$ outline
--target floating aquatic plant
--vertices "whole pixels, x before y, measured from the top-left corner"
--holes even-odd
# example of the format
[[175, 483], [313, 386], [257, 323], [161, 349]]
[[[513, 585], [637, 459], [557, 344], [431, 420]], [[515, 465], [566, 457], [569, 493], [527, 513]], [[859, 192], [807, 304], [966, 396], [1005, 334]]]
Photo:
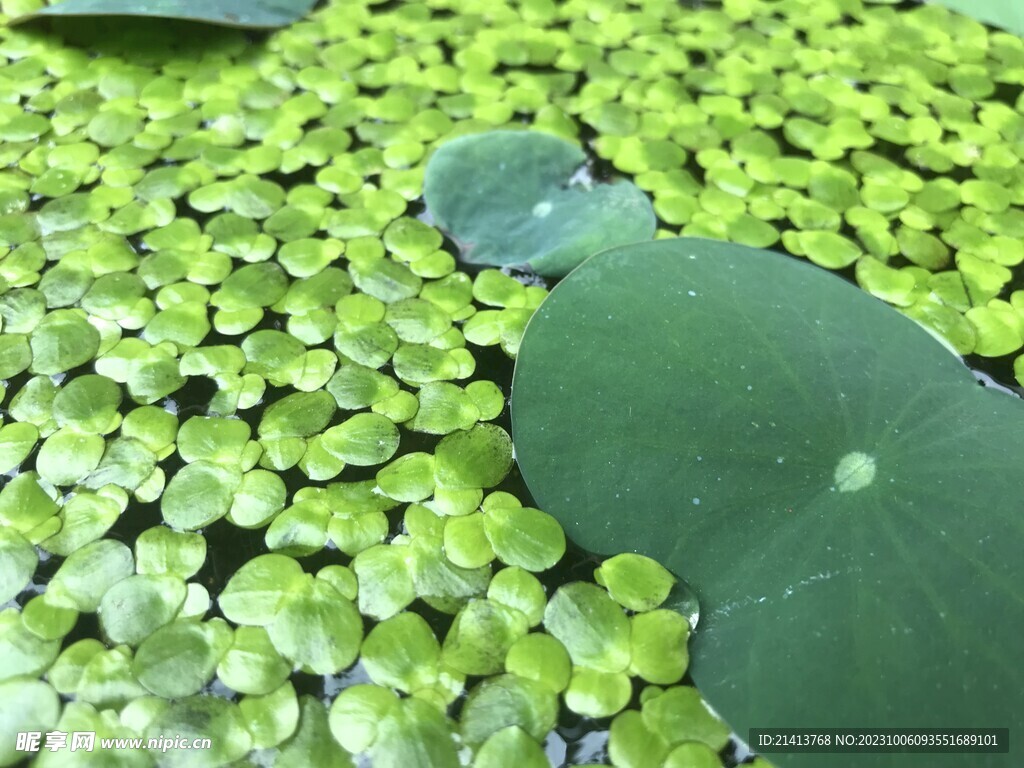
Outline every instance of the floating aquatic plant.
[[[766, 721], [785, 728], [812, 722], [851, 727], [997, 722], [1022, 711], [1014, 639], [1024, 626], [1019, 550], [1024, 532], [1014, 504], [1024, 481], [1013, 445], [1024, 411], [1017, 399], [982, 387], [958, 358], [913, 322], [835, 277], [769, 252], [692, 237], [613, 249], [594, 257], [556, 288], [529, 326], [516, 365], [512, 404], [518, 460], [532, 493], [581, 546], [601, 554], [632, 548], [663, 563], [695, 585], [703, 609], [692, 650], [694, 679], [713, 705], [739, 733]], [[665, 597], [672, 581], [645, 560], [623, 555], [607, 561], [596, 573], [611, 595], [594, 586], [564, 587], [548, 602], [546, 624], [578, 664], [608, 673], [626, 669], [630, 646], [654, 641], [655, 612], [635, 616], [632, 635], [626, 617], [615, 617], [613, 597], [629, 607], [651, 609], [650, 596]], [[785, 765], [816, 765], [819, 756], [793, 753]], [[934, 756], [933, 764], [959, 764], [961, 756]], [[633, 667], [657, 682], [659, 672], [642, 664]], [[628, 593], [644, 583], [644, 602]], [[956, 695], [935, 697], [951, 685]]]
[[44, 0], [31, 0], [24, 8], [33, 12], [15, 19], [19, 22], [34, 18], [92, 16], [137, 16], [187, 20], [227, 26], [260, 29], [281, 27], [297, 21], [309, 12], [315, 4], [315, 0], [214, 0], [210, 2], [197, 2], [193, 0], [148, 0], [142, 3], [123, 0], [61, 0], [51, 5], [44, 5]]
[[603, 248], [650, 238], [655, 231], [655, 218], [646, 195], [630, 182], [600, 184], [572, 179], [587, 158], [580, 148], [555, 136], [531, 132], [496, 131], [457, 138], [438, 149], [429, 162], [424, 180], [425, 201], [436, 223], [460, 244], [464, 261], [494, 265], [528, 265], [542, 275], [563, 276], [591, 254]]
[[[631, 189], [608, 176], [628, 177], [652, 202], [662, 237], [680, 232], [787, 250], [824, 267], [847, 269], [865, 289], [938, 332], [961, 353], [996, 357], [999, 366], [1024, 345], [1014, 274], [1023, 257], [1019, 105], [1006, 98], [1020, 82], [1021, 41], [929, 3], [910, 9], [873, 3], [737, 0], [695, 8], [679, 3], [529, 2], [508, 8], [476, 0], [383, 5], [350, 0], [325, 3], [299, 24], [262, 36], [209, 25], [133, 19], [60, 15], [82, 4], [69, 0], [47, 11], [48, 21], [0, 28], [0, 376], [2, 489], [0, 493], [0, 764], [18, 763], [17, 731], [95, 731], [99, 738], [178, 735], [213, 739], [213, 750], [160, 753], [158, 766], [271, 759], [279, 766], [466, 759], [487, 767], [510, 757], [532, 765], [568, 738], [577, 762], [680, 766], [728, 764], [727, 731], [684, 681], [694, 601], [662, 571], [634, 555], [606, 560], [587, 584], [564, 583], [585, 576], [559, 525], [521, 492], [502, 418], [506, 404], [500, 351], [513, 358], [546, 288], [512, 269], [461, 271], [440, 230], [418, 214], [428, 160], [497, 129], [527, 143], [563, 140], [557, 188], [584, 164], [598, 182], [581, 199]], [[566, 607], [598, 604], [610, 646], [579, 648], [568, 636], [579, 629]], [[310, 669], [331, 670], [362, 652], [375, 668], [372, 684], [351, 686], [350, 670], [323, 675], [324, 701], [307, 696]], [[470, 718], [448, 716], [468, 681], [445, 662], [498, 674], [474, 681]], [[96, 753], [40, 750], [33, 764], [62, 768]], [[568, 712], [591, 717], [592, 737], [551, 725]], [[5, 19], [40, 11], [40, 0], [4, 0]], [[149, 764], [154, 754], [123, 751], [126, 764]], [[628, 677], [638, 695], [623, 706]]]

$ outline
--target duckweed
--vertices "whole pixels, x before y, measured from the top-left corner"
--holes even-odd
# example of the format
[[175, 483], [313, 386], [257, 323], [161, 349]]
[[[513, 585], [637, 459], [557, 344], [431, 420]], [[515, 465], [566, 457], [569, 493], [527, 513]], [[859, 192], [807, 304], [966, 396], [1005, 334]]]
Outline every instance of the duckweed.
[[[611, 722], [608, 748], [591, 759], [621, 766], [719, 765], [728, 734], [686, 683], [688, 622], [663, 606], [675, 576], [633, 554], [606, 559], [590, 583], [567, 583], [565, 535], [552, 518], [517, 497], [512, 442], [504, 426], [507, 381], [489, 381], [494, 357], [514, 357], [527, 322], [547, 292], [534, 274], [466, 265], [482, 253], [432, 204], [433, 222], [420, 206], [430, 159], [488, 129], [528, 142], [540, 132], [571, 143], [571, 164], [598, 192], [609, 175], [630, 176], [665, 236], [682, 233], [774, 248], [853, 275], [863, 288], [944, 336], [959, 353], [1010, 360], [1024, 345], [1014, 271], [1024, 257], [1019, 106], [999, 99], [1020, 81], [1021, 41], [929, 4], [909, 11], [856, 3], [714, 3], [710, 5], [523, 2], [513, 9], [439, 0], [421, 4], [326, 3], [301, 23], [266, 36], [127, 21], [116, 37], [95, 19], [0, 30], [5, 105], [0, 112], [0, 375], [2, 390], [0, 525], [1, 766], [21, 759], [7, 730], [90, 730], [120, 736], [177, 734], [214, 738], [211, 765], [241, 760], [252, 749], [278, 748], [277, 765], [348, 764], [355, 756], [456, 766], [460, 745], [475, 766], [547, 764], [541, 747], [564, 710]], [[327, 676], [329, 706], [305, 694], [294, 671]], [[348, 685], [349, 667], [359, 658], [370, 683]], [[535, 199], [527, 213], [550, 224], [554, 209]], [[523, 263], [530, 249], [502, 253], [502, 263]], [[459, 262], [442, 236], [447, 228], [460, 240]], [[651, 683], [635, 703], [629, 677]], [[6, 3], [4, 13], [35, 10], [39, 3]], [[550, 597], [535, 573], [561, 581]], [[81, 616], [97, 613], [97, 640]]]

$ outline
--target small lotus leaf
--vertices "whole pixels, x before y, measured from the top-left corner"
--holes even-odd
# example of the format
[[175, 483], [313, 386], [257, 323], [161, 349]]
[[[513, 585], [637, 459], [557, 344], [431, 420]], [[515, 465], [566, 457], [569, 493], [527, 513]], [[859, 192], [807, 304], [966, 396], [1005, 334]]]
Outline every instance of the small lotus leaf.
[[350, 410], [354, 410], [371, 406], [398, 393], [398, 383], [388, 376], [370, 368], [354, 364], [342, 365], [327, 384], [326, 388], [336, 400], [338, 407]]
[[[675, 747], [668, 755], [663, 764], [664, 768], [721, 768], [722, 762], [717, 752], [705, 744], [698, 742], [685, 742]], [[756, 760], [751, 764], [751, 768], [759, 768], [756, 764], [760, 761]], [[762, 759], [760, 768], [766, 768], [765, 763]]]
[[30, 335], [29, 341], [32, 352], [32, 364], [30, 370], [34, 373], [50, 375], [64, 372], [90, 361], [99, 349], [100, 333], [86, 321], [83, 313], [75, 310], [55, 310], [42, 319]]
[[415, 538], [410, 545], [413, 551], [412, 565], [415, 594], [436, 609], [454, 615], [465, 606], [470, 599], [484, 596], [491, 578], [491, 566], [471, 569], [461, 568], [452, 563], [443, 553], [443, 539], [439, 536], [422, 535]]
[[22, 533], [26, 533], [47, 520], [57, 513], [58, 507], [56, 503], [40, 484], [38, 476], [35, 472], [26, 472], [18, 475], [6, 484], [0, 492], [0, 522]]
[[0, 466], [3, 472], [8, 472], [18, 467], [35, 447], [39, 437], [39, 429], [31, 424], [16, 422], [3, 426], [0, 430]]
[[140, 533], [135, 542], [135, 558], [137, 571], [141, 574], [165, 574], [172, 575], [184, 580], [193, 576], [202, 566], [206, 558], [207, 546], [205, 538], [196, 533], [175, 531], [165, 526], [155, 526]]
[[318, 391], [293, 393], [272, 404], [264, 411], [258, 431], [261, 438], [275, 439], [285, 437], [309, 437], [322, 431], [330, 421], [336, 410], [335, 399], [330, 392]]
[[376, 476], [377, 483], [382, 491], [389, 497], [399, 502], [417, 502], [428, 498], [435, 492], [435, 466], [434, 455], [422, 452], [414, 452], [399, 457], [381, 469]]
[[43, 443], [36, 457], [36, 468], [41, 479], [54, 485], [71, 486], [83, 480], [99, 465], [106, 446], [104, 439], [98, 435], [81, 433], [69, 428], [59, 430], [48, 437]]
[[181, 425], [177, 435], [177, 451], [185, 462], [205, 461], [229, 465], [238, 465], [248, 442], [251, 432], [249, 425], [243, 421], [236, 419], [194, 416]]
[[629, 708], [614, 718], [609, 729], [608, 752], [613, 764], [625, 768], [643, 768], [650, 765], [662, 765], [669, 751], [669, 743], [657, 733], [647, 726], [640, 712]]
[[[528, 264], [542, 274], [560, 277], [595, 252], [611, 246], [650, 239], [656, 227], [651, 203], [639, 189], [627, 182], [594, 185], [574, 183], [572, 177], [585, 161], [584, 153], [573, 144], [544, 133], [497, 131], [457, 138], [442, 146], [429, 161], [424, 183], [426, 202], [438, 225], [461, 244], [463, 258], [469, 262], [497, 265]], [[506, 232], [517, 233], [511, 242]]]
[[330, 512], [323, 501], [313, 499], [295, 503], [276, 516], [265, 533], [265, 542], [270, 550], [295, 557], [303, 557], [319, 551], [325, 546], [328, 536], [328, 523], [330, 519]]
[[235, 525], [245, 528], [256, 528], [261, 527], [271, 520], [284, 508], [287, 494], [285, 483], [277, 473], [259, 469], [255, 469], [244, 474], [240, 485], [236, 491], [227, 518]]
[[0, 682], [24, 676], [38, 676], [48, 669], [57, 657], [60, 649], [60, 639], [44, 640], [30, 630], [23, 621], [20, 612], [15, 608], [7, 608], [0, 612]]
[[445, 435], [457, 430], [467, 430], [476, 424], [480, 416], [479, 410], [465, 390], [453, 384], [445, 382], [431, 382], [423, 385], [417, 395], [418, 407], [415, 417], [409, 422], [408, 427], [415, 431], [432, 434]]
[[[871, 696], [854, 695], [850, 669], [833, 663], [836, 649], [824, 638], [846, 638], [878, 661], [877, 680], [890, 702], [884, 724], [909, 723], [923, 710], [955, 718], [1016, 710], [1003, 663], [974, 655], [1011, 644], [953, 632], [961, 617], [978, 610], [979, 591], [965, 596], [952, 585], [994, 578], [1009, 589], [1016, 560], [1001, 549], [1020, 539], [1016, 519], [1000, 500], [1010, 499], [1021, 476], [997, 435], [1016, 428], [1021, 415], [1014, 400], [982, 386], [949, 350], [879, 301], [823, 272], [784, 257], [733, 245], [684, 238], [634, 246], [598, 255], [556, 288], [532, 323], [517, 363], [512, 401], [517, 457], [535, 499], [566, 526], [567, 534], [590, 552], [626, 549], [599, 532], [628, 529], [628, 548], [686, 573], [702, 597], [702, 630], [695, 634], [692, 674], [716, 709], [741, 731], [771, 710], [776, 723], [800, 724], [810, 716], [861, 725], [879, 717]], [[999, 680], [999, 686], [959, 686], [957, 696], [937, 701], [933, 691], [948, 682], [948, 668], [933, 661], [968, 650], [973, 679]], [[664, 373], [670, 389], [685, 381], [688, 395], [655, 401], [624, 374], [647, 365]], [[538, 361], [530, 336], [550, 322], [553, 329], [545, 386], [529, 394], [529, 371]], [[618, 444], [639, 424], [649, 451], [625, 460], [602, 454], [605, 437]], [[785, 633], [796, 663], [783, 663], [770, 638], [781, 617], [807, 631]], [[1009, 609], [1014, 592], [993, 586], [988, 596], [1004, 607], [994, 631], [1024, 620], [1024, 612]], [[611, 329], [608, 314], [630, 329], [646, 328], [657, 335], [655, 360], [641, 361], [648, 343]], [[800, 521], [825, 519], [818, 560], [810, 563]], [[760, 684], [734, 689], [735, 652], [739, 647]], [[860, 541], [848, 524], [867, 515], [886, 521], [870, 542]], [[859, 595], [867, 613], [827, 610], [838, 594]], [[999, 536], [955, 534], [965, 520], [981, 520]], [[745, 570], [723, 552], [765, 552], [776, 548]], [[587, 635], [547, 625], [578, 661], [573, 646]], [[927, 541], [957, 538], [960, 555], [939, 555]], [[730, 434], [743, 444], [745, 460], [717, 449]], [[637, 528], [621, 510], [640, 504], [648, 522]], [[605, 293], [584, 313], [595, 279], [623, 301]], [[559, 396], [564, 370], [574, 371], [573, 395]], [[666, 327], [701, 327], [689, 343], [685, 334], [663, 333]], [[890, 397], [903, 380], [915, 394], [911, 400]], [[744, 517], [743, 526], [724, 525], [723, 509]], [[685, 521], [683, 538], [664, 534], [677, 528], [663, 514]], [[530, 443], [558, 437], [540, 457]], [[753, 508], [763, 510], [765, 526], [749, 526]], [[781, 339], [803, 337], [802, 356]], [[876, 620], [897, 611], [898, 642], [890, 622]], [[693, 365], [716, 349], [710, 369]], [[812, 764], [815, 758], [792, 754], [789, 762]], [[597, 405], [578, 393], [601, 391]], [[906, 588], [878, 591], [879, 580]], [[557, 593], [547, 609], [550, 616], [562, 600]], [[627, 285], [635, 278], [645, 284], [639, 293]], [[982, 443], [967, 445], [964, 436], [978, 435]], [[938, 449], [949, 441], [955, 458]], [[925, 518], [905, 510], [931, 509]], [[760, 704], [754, 691], [771, 692]], [[537, 482], [548, 472], [555, 485]], [[997, 303], [993, 313], [1015, 311]], [[928, 596], [946, 595], [937, 607]], [[594, 438], [582, 446], [578, 434]]]
[[495, 553], [486, 535], [484, 514], [476, 512], [466, 516], [452, 517], [445, 522], [443, 536], [446, 556], [456, 565], [465, 568], [476, 568], [486, 565], [494, 560]]
[[142, 441], [127, 437], [121, 437], [107, 443], [103, 456], [97, 467], [81, 484], [91, 489], [99, 489], [107, 485], [116, 485], [128, 491], [134, 491], [151, 475], [155, 468], [157, 457]]

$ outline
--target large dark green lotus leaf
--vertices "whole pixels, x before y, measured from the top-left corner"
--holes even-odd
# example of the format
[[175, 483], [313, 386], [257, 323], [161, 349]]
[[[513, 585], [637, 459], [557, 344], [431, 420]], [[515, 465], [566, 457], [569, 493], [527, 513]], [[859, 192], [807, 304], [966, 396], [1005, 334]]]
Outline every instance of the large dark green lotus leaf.
[[[540, 507], [557, 517], [577, 544], [597, 553], [634, 551], [653, 557], [690, 581], [701, 599], [702, 619], [694, 638], [692, 675], [712, 706], [744, 737], [750, 727], [974, 726], [1024, 728], [1024, 514], [1024, 403], [979, 386], [967, 368], [924, 330], [871, 296], [822, 270], [777, 254], [702, 239], [676, 239], [618, 248], [593, 257], [553, 290], [527, 328], [517, 363], [512, 398], [514, 437], [522, 472]], [[876, 754], [870, 766], [1008, 766], [1009, 755], [922, 755], [919, 759]], [[821, 766], [820, 755], [771, 755], [782, 766]]]
[[594, 184], [572, 180], [587, 158], [579, 147], [562, 139], [541, 132], [495, 131], [456, 138], [441, 147], [430, 159], [424, 176], [425, 201], [436, 223], [459, 244], [464, 261], [497, 266], [528, 264], [541, 275], [563, 276], [589, 256], [605, 248], [651, 239], [657, 226], [651, 203], [642, 191], [629, 182]]
[[1019, 35], [1024, 35], [1024, 5], [1017, 2], [1005, 0], [933, 0], [939, 4], [982, 22], [1005, 29]]
[[225, 26], [249, 28], [274, 28], [291, 24], [306, 15], [315, 4], [316, 0], [62, 0], [35, 13], [17, 18], [18, 22], [37, 17], [50, 16], [141, 16], [189, 20]]

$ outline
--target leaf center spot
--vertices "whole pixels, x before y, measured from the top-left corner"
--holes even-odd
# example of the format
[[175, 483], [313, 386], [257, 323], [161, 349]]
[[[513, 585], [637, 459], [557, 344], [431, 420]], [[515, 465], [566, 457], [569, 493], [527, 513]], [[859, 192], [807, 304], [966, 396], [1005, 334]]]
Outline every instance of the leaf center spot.
[[834, 477], [836, 486], [840, 492], [853, 492], [863, 489], [872, 483], [876, 475], [877, 468], [875, 459], [871, 456], [862, 452], [855, 451], [847, 454], [841, 458], [836, 467]]

